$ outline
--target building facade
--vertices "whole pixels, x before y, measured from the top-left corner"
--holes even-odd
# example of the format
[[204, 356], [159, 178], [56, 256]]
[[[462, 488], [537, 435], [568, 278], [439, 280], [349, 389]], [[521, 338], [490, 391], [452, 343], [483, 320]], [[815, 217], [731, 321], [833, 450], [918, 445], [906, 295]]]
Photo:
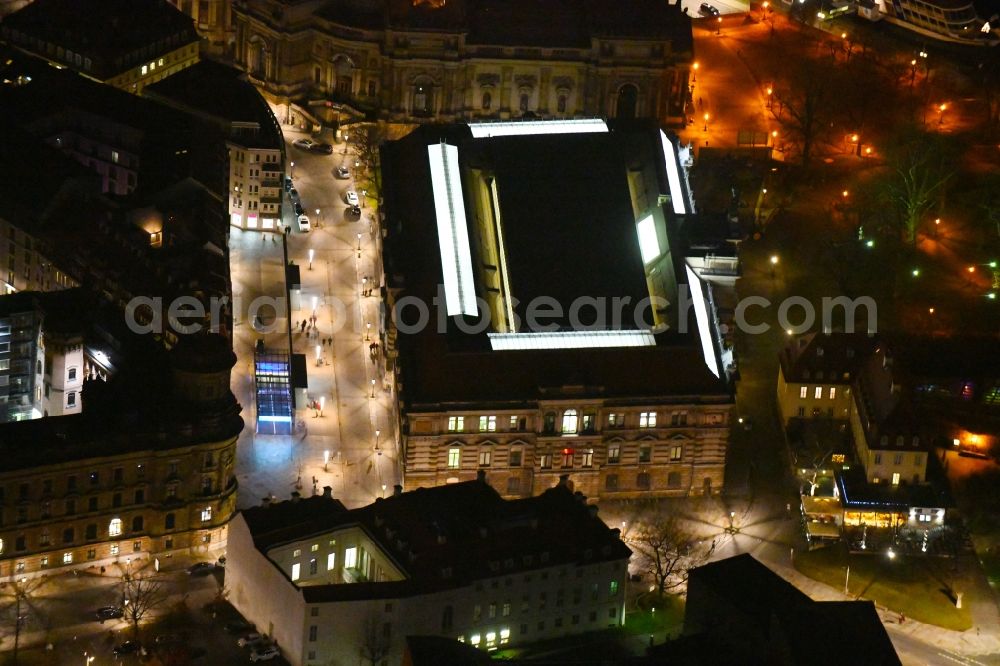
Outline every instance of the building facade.
[[[205, 343], [186, 341], [171, 353], [170, 368], [159, 368], [167, 377], [142, 373], [142, 380], [125, 372], [110, 382], [87, 382], [88, 400], [82, 414], [2, 425], [0, 441], [6, 463], [0, 475], [0, 577], [37, 575], [63, 568], [101, 567], [121, 558], [151, 557], [177, 552], [199, 552], [225, 544], [227, 523], [235, 510], [237, 485], [234, 474], [236, 439], [242, 427], [238, 405], [229, 390], [229, 371], [235, 361], [225, 339], [215, 336]], [[139, 393], [133, 381], [167, 388], [155, 407], [135, 404]]]
[[232, 603], [261, 631], [277, 642], [285, 658], [295, 666], [318, 666], [331, 663], [400, 663], [407, 635], [444, 636], [489, 651], [621, 625], [624, 615], [624, 590], [630, 551], [596, 515], [596, 507], [589, 507], [563, 483], [534, 498], [506, 502], [481, 479], [442, 487], [397, 494], [350, 512], [328, 494], [255, 507], [238, 515], [231, 524], [227, 555], [227, 582]]
[[610, 499], [654, 495], [663, 496], [709, 495], [722, 491], [732, 405], [726, 400], [712, 401], [693, 396], [690, 402], [639, 405], [600, 400], [555, 400], [540, 402], [518, 410], [504, 409], [473, 411], [459, 409], [433, 414], [412, 410], [406, 413], [405, 467], [407, 483], [437, 485], [473, 479], [481, 471], [488, 471], [491, 484], [506, 497], [533, 496], [556, 484], [561, 476], [568, 476], [574, 488], [593, 498]]
[[577, 3], [522, 2], [514, 5], [483, 0], [458, 0], [449, 3], [400, 0], [373, 0], [359, 3], [335, 2], [266, 2], [234, 2], [235, 58], [273, 102], [329, 100], [333, 105], [312, 107], [327, 123], [363, 111], [397, 123], [481, 118], [612, 116], [619, 117], [680, 118], [688, 92], [688, 68], [692, 60], [691, 22], [677, 4], [629, 0], [624, 7], [593, 2]]

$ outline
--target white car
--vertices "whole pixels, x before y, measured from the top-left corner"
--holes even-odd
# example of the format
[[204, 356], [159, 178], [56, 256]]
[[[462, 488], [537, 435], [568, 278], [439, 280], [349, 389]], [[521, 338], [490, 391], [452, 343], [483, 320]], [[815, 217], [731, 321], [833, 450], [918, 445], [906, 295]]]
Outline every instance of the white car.
[[256, 632], [251, 632], [238, 639], [237, 644], [240, 647], [251, 647], [256, 646], [265, 641], [262, 635]]
[[303, 214], [298, 216], [297, 220], [299, 227], [300, 231], [304, 232], [308, 232], [311, 228], [310, 224], [310, 220], [307, 215]]
[[354, 190], [348, 190], [345, 194], [345, 198], [346, 202], [350, 205], [355, 206], [359, 205], [359, 198], [357, 194]]
[[306, 139], [298, 139], [293, 142], [293, 146], [305, 150], [311, 150], [315, 144], [312, 140]]
[[280, 651], [276, 646], [271, 645], [264, 647], [256, 648], [250, 653], [250, 662], [268, 661], [280, 656]]

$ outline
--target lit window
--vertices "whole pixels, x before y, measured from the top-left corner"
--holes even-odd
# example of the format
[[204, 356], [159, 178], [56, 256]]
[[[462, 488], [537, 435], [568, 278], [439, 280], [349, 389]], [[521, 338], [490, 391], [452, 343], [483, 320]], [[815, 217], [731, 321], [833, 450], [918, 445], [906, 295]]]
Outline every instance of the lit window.
[[582, 467], [589, 468], [593, 466], [593, 449], [589, 449], [582, 452]]
[[676, 445], [671, 448], [670, 457], [670, 461], [675, 462], [680, 461], [682, 457], [682, 446]]
[[291, 571], [291, 581], [297, 581], [300, 577], [300, 570], [301, 566], [300, 563], [293, 563]]
[[299, 557], [301, 554], [301, 549], [294, 549], [292, 555], [293, 553], [293, 557]]
[[617, 464], [620, 460], [620, 445], [616, 444], [610, 444], [608, 447], [608, 458], [607, 462], [610, 464]]
[[821, 399], [822, 397], [822, 388], [821, 386], [817, 386], [814, 390], [814, 398], [817, 399]]
[[459, 448], [455, 447], [456, 448], [450, 448], [448, 452], [448, 469], [457, 469], [460, 467], [460, 463], [461, 453]]
[[119, 161], [119, 157], [120, 159], [119, 153], [116, 151], [112, 150], [111, 153], [111, 160], [112, 162], [117, 164]]
[[480, 416], [479, 425], [479, 430], [482, 432], [496, 432], [496, 416]]
[[327, 570], [329, 571], [335, 568], [336, 553], [329, 553], [327, 557]]
[[111, 544], [110, 551], [112, 556], [117, 556], [119, 553], [119, 546], [116, 542], [115, 544]]
[[73, 561], [73, 556], [72, 552], [65, 552], [63, 555], [62, 560], [63, 564], [71, 564]]
[[540, 468], [545, 469], [551, 468], [552, 464], [552, 455], [548, 453], [544, 453], [539, 456], [540, 464]]
[[148, 67], [147, 65], [143, 65], [141, 69], [142, 74], [144, 75], [148, 73]]
[[509, 642], [510, 634], [510, 628], [503, 628], [500, 632], [500, 644], [506, 644]]
[[624, 423], [624, 414], [620, 413], [610, 413], [608, 416], [608, 427], [622, 427]]
[[479, 452], [479, 466], [483, 467], [490, 466], [491, 462], [491, 458], [492, 452], [489, 450], [484, 450]]
[[618, 581], [610, 581], [609, 590], [609, 597], [614, 597], [618, 594], [619, 585]]
[[344, 567], [348, 569], [356, 568], [357, 564], [357, 547], [350, 547], [345, 550]]
[[509, 418], [509, 430], [518, 430], [518, 415], [511, 415]]
[[312, 544], [310, 548], [310, 551], [313, 552], [317, 552], [319, 548], [319, 545], [317, 544]]
[[110, 537], [119, 536], [122, 534], [122, 522], [120, 518], [115, 518], [110, 521], [109, 526], [108, 532]]
[[829, 390], [829, 399], [835, 399], [836, 395], [836, 388], [834, 387], [830, 387]]
[[201, 522], [209, 522], [212, 518], [212, 507], [204, 507], [201, 512]]
[[900, 481], [900, 474], [898, 473], [893, 473], [892, 478], [892, 485], [899, 485]]
[[577, 432], [578, 420], [577, 410], [573, 409], [569, 409], [564, 412], [562, 420], [562, 434], [574, 434]]
[[165, 65], [164, 64], [164, 60], [165, 59], [161, 58], [158, 61], [158, 65], [161, 66]]
[[640, 421], [639, 428], [651, 428], [656, 426], [656, 412], [641, 412], [640, 415]]
[[448, 432], [462, 432], [464, 429], [464, 416], [453, 416], [448, 418]]
[[492, 649], [496, 647], [496, 632], [487, 632], [486, 637], [486, 646], [488, 649]]
[[807, 398], [808, 394], [808, 389], [806, 386], [802, 386], [801, 388], [800, 386], [800, 398], [803, 399]]
[[481, 638], [479, 634], [478, 634], [473, 634], [470, 638], [470, 639], [469, 643], [476, 647], [480, 646]]

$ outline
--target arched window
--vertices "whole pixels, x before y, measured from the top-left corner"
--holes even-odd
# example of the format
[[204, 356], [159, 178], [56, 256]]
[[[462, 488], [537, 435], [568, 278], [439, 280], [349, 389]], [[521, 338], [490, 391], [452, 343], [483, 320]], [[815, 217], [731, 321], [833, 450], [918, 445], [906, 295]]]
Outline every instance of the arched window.
[[619, 89], [616, 112], [616, 117], [621, 118], [636, 118], [638, 90], [633, 84], [626, 84]]
[[122, 533], [122, 522], [120, 518], [115, 518], [110, 521], [108, 531], [109, 536], [113, 537], [116, 536], [120, 536]]
[[578, 417], [577, 410], [573, 409], [569, 409], [564, 411], [562, 419], [562, 427], [561, 429], [563, 434], [575, 434], [578, 429]]
[[491, 102], [492, 100], [490, 92], [484, 92], [482, 96], [482, 110], [489, 110], [491, 107]]
[[143, 530], [144, 524], [144, 520], [142, 516], [135, 516], [132, 521], [132, 532], [139, 532]]
[[559, 95], [557, 101], [557, 111], [560, 113], [565, 113], [567, 108], [567, 95]]
[[527, 112], [529, 109], [530, 96], [525, 93], [520, 94], [519, 108], [522, 113]]
[[412, 106], [412, 114], [418, 116], [430, 116], [433, 112], [432, 87], [429, 83], [416, 84], [413, 89]]

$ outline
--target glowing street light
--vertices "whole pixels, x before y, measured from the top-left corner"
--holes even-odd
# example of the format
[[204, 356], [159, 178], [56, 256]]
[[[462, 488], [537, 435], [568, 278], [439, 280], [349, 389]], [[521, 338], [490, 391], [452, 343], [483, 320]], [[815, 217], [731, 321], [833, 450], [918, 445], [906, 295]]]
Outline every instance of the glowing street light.
[[316, 359], [317, 365], [319, 365], [321, 361], [322, 356], [322, 352], [320, 344], [315, 346]]
[[769, 110], [772, 108], [773, 90], [773, 86], [768, 86], [766, 90], [767, 98], [767, 107]]
[[703, 131], [707, 132], [707, 126], [710, 116], [710, 114], [706, 112], [703, 116], [704, 124]]
[[721, 16], [717, 18], [717, 35], [721, 34], [721, 30], [722, 18]]
[[309, 249], [308, 254], [308, 269], [311, 270], [313, 269], [314, 251], [313, 249]]
[[942, 103], [938, 106], [939, 114], [939, 125], [943, 125], [943, 117], [944, 113], [947, 108], [947, 103]]
[[371, 379], [370, 381], [371, 385], [371, 389], [370, 398], [374, 398], [376, 380], [375, 379]]
[[770, 259], [769, 260], [772, 265], [777, 265], [779, 261], [779, 257], [776, 255], [771, 255]]
[[381, 456], [381, 452], [380, 448], [379, 443], [380, 430], [376, 428], [375, 433], [375, 451]]
[[873, 248], [875, 243], [873, 239], [868, 239], [865, 244], [867, 248]]
[[919, 277], [921, 272], [919, 268], [914, 268], [911, 272], [912, 276], [916, 278], [917, 277]]
[[370, 322], [366, 322], [366, 328], [365, 341], [370, 341], [370, 334], [371, 324]]
[[357, 237], [357, 255], [359, 259], [361, 256], [361, 240], [362, 234], [358, 232]]
[[289, 174], [291, 178], [294, 178], [294, 174], [295, 162], [291, 160], [290, 165], [290, 174]]
[[698, 62], [694, 62], [692, 66], [693, 73], [692, 82], [696, 82], [697, 80], [697, 72], [700, 66]]
[[328, 450], [324, 450], [324, 454], [323, 461], [324, 471], [328, 471], [328, 466], [330, 455], [330, 451]]
[[896, 556], [896, 554], [892, 548], [890, 547], [887, 552], [887, 557], [888, 555], [889, 560], [894, 560]]
[[319, 416], [322, 417], [325, 406], [325, 396], [321, 396], [320, 399]]
[[843, 190], [841, 194], [843, 199], [847, 199], [849, 196], [849, 191], [847, 190]]

